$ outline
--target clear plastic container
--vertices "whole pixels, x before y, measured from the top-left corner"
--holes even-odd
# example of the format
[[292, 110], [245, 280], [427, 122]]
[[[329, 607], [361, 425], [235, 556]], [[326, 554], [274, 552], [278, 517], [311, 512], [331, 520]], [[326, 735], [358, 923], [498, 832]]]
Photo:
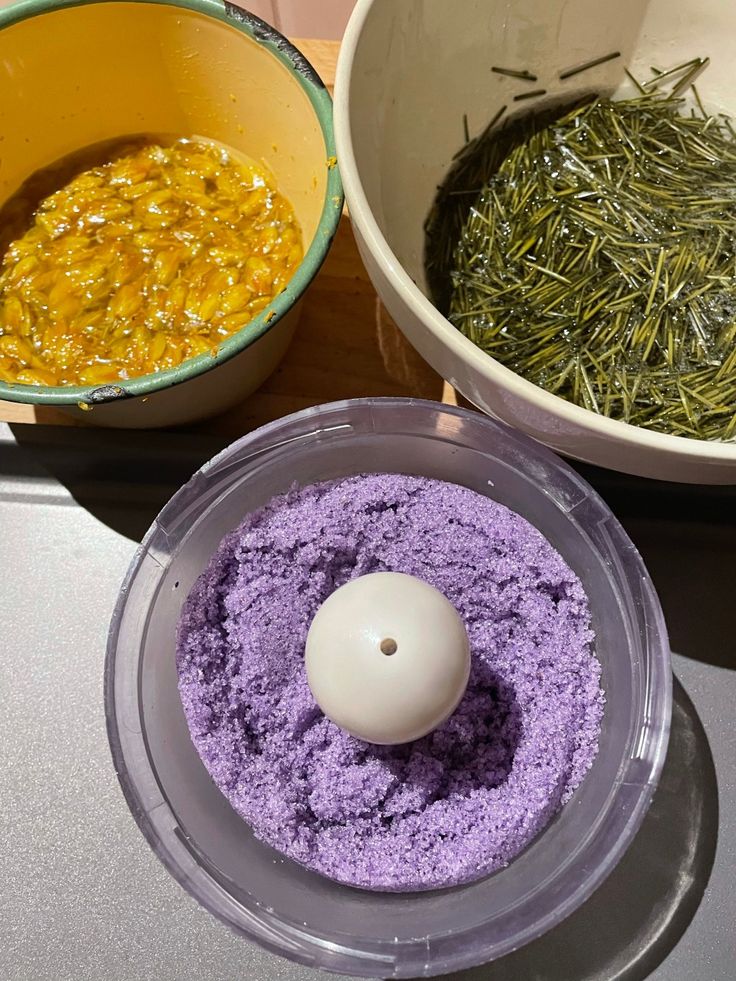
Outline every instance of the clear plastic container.
[[[497, 958], [546, 931], [578, 907], [606, 877], [636, 833], [654, 791], [665, 756], [671, 710], [671, 677], [668, 640], [660, 606], [640, 556], [613, 515], [593, 490], [565, 464], [534, 442], [477, 413], [429, 402], [394, 399], [363, 399], [330, 404], [284, 418], [239, 440], [202, 468], [165, 506], [139, 548], [121, 590], [110, 629], [105, 685], [109, 738], [121, 786], [142, 832], [170, 872], [199, 902], [237, 932], [273, 951], [313, 967], [378, 979], [430, 976]], [[505, 870], [465, 886], [418, 894], [382, 894], [341, 886], [294, 863], [258, 841], [213, 784], [191, 742], [178, 694], [174, 650], [175, 628], [183, 600], [223, 536], [249, 512], [293, 485], [369, 471], [417, 474], [460, 483], [509, 506], [536, 525], [580, 576], [589, 596], [607, 700], [598, 756], [578, 791], [547, 829]]]

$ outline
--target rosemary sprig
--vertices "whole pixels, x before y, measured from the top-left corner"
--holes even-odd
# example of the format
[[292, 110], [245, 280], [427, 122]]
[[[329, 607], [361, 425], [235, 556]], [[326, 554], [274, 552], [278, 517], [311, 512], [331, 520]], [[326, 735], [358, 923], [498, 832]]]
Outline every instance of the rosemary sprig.
[[494, 73], [516, 79], [533, 82], [537, 81], [538, 76], [527, 69], [510, 69], [497, 66], [493, 66], [490, 70]]
[[499, 113], [485, 132], [463, 148], [427, 222], [427, 271], [436, 301], [458, 328], [488, 353], [533, 382], [592, 410], [650, 429], [704, 439], [736, 439], [736, 136], [728, 118], [708, 115], [696, 91], [697, 114], [685, 116], [682, 95], [708, 63], [700, 57], [673, 69], [656, 71], [635, 98], [614, 102], [600, 98], [502, 123]]
[[513, 98], [515, 102], [523, 101], [529, 99], [542, 96], [546, 94], [547, 89], [539, 89], [531, 91], [520, 93], [514, 96]]
[[622, 55], [618, 50], [591, 60], [575, 67], [560, 72], [558, 76], [560, 80], [565, 80], [578, 75], [593, 68], [618, 58]]

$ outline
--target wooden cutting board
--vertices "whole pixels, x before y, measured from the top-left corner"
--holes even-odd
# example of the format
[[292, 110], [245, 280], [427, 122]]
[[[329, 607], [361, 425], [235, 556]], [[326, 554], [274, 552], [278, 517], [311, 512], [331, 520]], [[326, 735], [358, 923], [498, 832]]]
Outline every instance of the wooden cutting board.
[[[303, 315], [293, 343], [280, 366], [258, 391], [219, 417], [186, 428], [237, 436], [276, 418], [307, 407], [344, 398], [393, 395], [429, 398], [456, 403], [455, 392], [412, 349], [379, 302], [357, 251], [348, 216], [344, 214], [328, 258], [305, 296]], [[51, 407], [39, 407], [0, 400], [0, 422], [84, 426], [93, 424]], [[339, 42], [299, 39], [295, 41], [331, 89], [333, 85]]]

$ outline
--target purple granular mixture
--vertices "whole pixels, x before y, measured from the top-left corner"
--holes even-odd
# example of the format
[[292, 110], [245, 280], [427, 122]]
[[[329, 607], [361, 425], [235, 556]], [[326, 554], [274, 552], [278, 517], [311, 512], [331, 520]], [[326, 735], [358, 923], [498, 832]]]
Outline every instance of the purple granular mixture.
[[[466, 488], [425, 478], [393, 475], [366, 475], [306, 487], [270, 501], [225, 538], [186, 601], [180, 622], [177, 651], [180, 693], [193, 741], [215, 783], [260, 839], [309, 868], [348, 885], [394, 891], [430, 889], [467, 882], [506, 866], [544, 827], [574, 792], [596, 756], [604, 700], [600, 685], [600, 666], [592, 651], [587, 598], [577, 577], [542, 535], [518, 514]], [[471, 643], [472, 667], [468, 689], [455, 714], [435, 732], [409, 745], [384, 747], [367, 744], [345, 733], [321, 714], [307, 684], [303, 655], [308, 628], [321, 602], [348, 579], [379, 571], [398, 571], [420, 577], [443, 592], [463, 617]]]

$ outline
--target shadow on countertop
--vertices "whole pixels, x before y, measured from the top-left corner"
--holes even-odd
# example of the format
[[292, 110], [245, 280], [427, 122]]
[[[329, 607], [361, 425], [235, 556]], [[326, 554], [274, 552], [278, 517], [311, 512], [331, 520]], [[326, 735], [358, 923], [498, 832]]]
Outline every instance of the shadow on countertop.
[[[660, 598], [668, 625], [671, 647], [687, 657], [736, 671], [733, 600], [736, 589], [736, 573], [733, 560], [736, 552], [736, 487], [698, 487], [646, 480], [576, 463], [572, 465], [594, 486], [621, 521], [645, 560]], [[59, 481], [79, 504], [105, 524], [134, 541], [139, 541], [168, 499], [206, 461], [231, 441], [228, 437], [189, 432], [185, 430], [143, 431], [14, 424], [6, 427], [13, 439], [0, 439], [0, 476], [50, 476]]]
[[632, 845], [606, 881], [582, 907], [549, 933], [494, 963], [442, 976], [447, 981], [643, 981], [662, 963], [681, 938], [699, 907], [714, 863], [718, 830], [718, 791], [714, 765], [707, 737], [692, 703], [681, 684], [675, 680], [671, 738], [662, 777], [650, 809]]
[[599, 493], [622, 524], [641, 554], [657, 590], [667, 622], [671, 649], [689, 658], [711, 665], [736, 670], [736, 611], [734, 607], [736, 586], [736, 486], [691, 485], [644, 479], [574, 462], [568, 461]]
[[132, 541], [139, 542], [170, 497], [190, 478], [197, 469], [229, 442], [228, 438], [193, 434], [182, 430], [150, 431], [15, 424], [0, 428], [0, 477], [25, 483], [52, 478], [61, 484], [78, 504], [104, 524]]
[[[594, 486], [622, 523], [644, 558], [663, 606], [673, 649], [694, 660], [736, 670], [734, 595], [736, 591], [736, 487], [690, 486], [636, 478], [581, 464], [571, 464]], [[80, 505], [105, 524], [134, 541], [140, 541], [164, 504], [204, 462], [222, 449], [233, 438], [183, 430], [145, 431], [14, 424], [0, 430], [0, 477], [51, 477], [60, 482]]]

